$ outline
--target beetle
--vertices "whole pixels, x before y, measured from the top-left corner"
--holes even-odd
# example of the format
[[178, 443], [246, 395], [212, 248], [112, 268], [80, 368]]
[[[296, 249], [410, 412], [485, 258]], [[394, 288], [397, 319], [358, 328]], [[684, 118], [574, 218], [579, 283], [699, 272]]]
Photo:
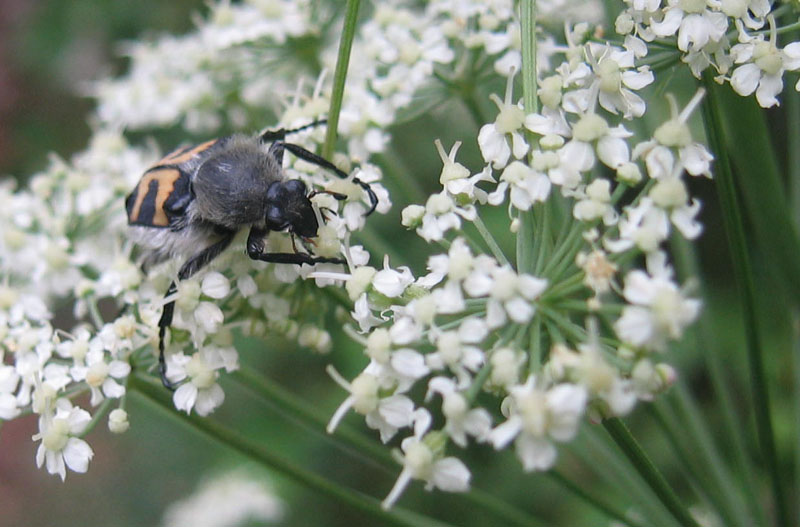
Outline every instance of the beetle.
[[[282, 166], [284, 153], [288, 151], [300, 159], [330, 171], [340, 178], [350, 177], [328, 160], [298, 145], [284, 141], [287, 135], [323, 124], [326, 120], [318, 120], [293, 130], [279, 129], [252, 136], [236, 134], [177, 149], [166, 156], [146, 171], [125, 202], [131, 237], [147, 251], [143, 263], [143, 269], [176, 255], [191, 255], [182, 265], [165, 294], [166, 299], [177, 292], [177, 282], [191, 277], [225, 250], [242, 228], [250, 228], [245, 250], [251, 259], [286, 264], [346, 263], [340, 258], [320, 257], [308, 252], [299, 252], [294, 243], [296, 235], [306, 242], [317, 236], [319, 223], [310, 198], [324, 192], [340, 200], [345, 199], [344, 195], [328, 191], [310, 191], [302, 180], [286, 178]], [[159, 322], [159, 374], [165, 387], [175, 390], [175, 385], [166, 378], [165, 335], [172, 322], [175, 304], [174, 300], [165, 303]], [[292, 237], [294, 253], [265, 252], [265, 239], [270, 231], [288, 231]], [[378, 205], [377, 196], [368, 184], [355, 177], [351, 180], [363, 188], [371, 203], [365, 215], [371, 214]]]

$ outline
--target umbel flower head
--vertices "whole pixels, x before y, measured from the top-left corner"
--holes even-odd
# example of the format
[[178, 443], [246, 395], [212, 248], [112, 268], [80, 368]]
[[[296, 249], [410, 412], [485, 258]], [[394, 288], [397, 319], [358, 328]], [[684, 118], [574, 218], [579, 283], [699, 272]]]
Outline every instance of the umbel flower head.
[[[536, 67], [523, 62], [521, 25], [514, 2], [391, 2], [379, 5], [356, 33], [340, 115], [338, 151], [329, 161], [351, 177], [339, 179], [287, 152], [282, 161], [286, 177], [304, 183], [320, 230], [312, 239], [274, 231], [263, 241], [266, 253], [281, 254], [310, 251], [331, 260], [311, 266], [268, 263], [245, 258], [247, 241], [240, 235], [202, 273], [176, 281], [186, 257], [177, 245], [142, 264], [126, 222], [124, 199], [149, 167], [163, 157], [150, 140], [131, 145], [122, 130], [147, 134], [160, 127], [179, 127], [189, 139], [231, 128], [254, 133], [268, 127], [295, 129], [327, 117], [339, 34], [321, 21], [310, 0], [214, 2], [193, 32], [128, 45], [131, 66], [126, 76], [95, 82], [97, 128], [87, 149], [67, 161], [57, 157], [23, 189], [0, 184], [0, 359], [0, 420], [31, 412], [39, 417], [37, 464], [64, 478], [67, 470], [85, 472], [93, 453], [83, 435], [102, 417], [114, 433], [129, 429], [125, 394], [139, 383], [157, 382], [159, 341], [165, 342], [164, 378], [177, 385], [171, 400], [177, 411], [207, 416], [225, 402], [225, 376], [240, 367], [239, 338], [279, 337], [319, 354], [339, 351], [334, 326], [343, 326], [364, 353], [356, 358], [360, 370], [347, 378], [330, 366], [329, 374], [342, 391], [327, 430], [333, 434], [348, 414], [357, 414], [384, 444], [394, 441], [399, 477], [382, 504], [390, 508], [414, 479], [440, 491], [466, 492], [472, 477], [462, 452], [481, 443], [492, 453], [512, 449], [524, 471], [548, 470], [557, 463], [560, 445], [575, 438], [584, 420], [626, 415], [641, 401], [650, 401], [676, 380], [668, 352], [701, 313], [701, 302], [672, 266], [666, 242], [675, 236], [693, 240], [702, 234], [701, 201], [692, 195], [689, 179], [712, 175], [713, 155], [693, 136], [691, 123], [705, 91], [668, 95], [669, 115], [660, 117], [649, 108], [663, 56], [650, 56], [651, 48], [668, 49], [670, 59], [699, 78], [706, 70], [763, 106], [777, 105], [784, 74], [800, 68], [796, 43], [781, 44], [769, 2], [627, 1], [614, 26], [622, 39], [605, 42], [588, 22], [566, 23], [556, 15], [587, 3], [550, 2], [536, 31]], [[466, 106], [475, 125], [435, 131], [427, 145], [436, 164], [421, 171], [419, 189], [396, 155], [393, 136], [432, 94], [451, 92], [469, 86]], [[295, 42], [317, 42], [320, 72], [284, 67]], [[364, 216], [371, 205], [357, 179], [375, 192], [378, 214], [390, 213], [394, 199], [406, 205], [377, 228]], [[302, 128], [291, 141], [313, 152], [324, 142], [324, 126]], [[424, 260], [396, 245], [402, 227], [417, 233]], [[71, 306], [75, 327], [55, 327], [54, 310]], [[175, 302], [171, 331], [158, 331], [165, 304]], [[163, 248], [164, 234], [149, 232], [151, 244]], [[383, 187], [384, 170], [396, 180]], [[111, 299], [116, 309], [99, 309]]]

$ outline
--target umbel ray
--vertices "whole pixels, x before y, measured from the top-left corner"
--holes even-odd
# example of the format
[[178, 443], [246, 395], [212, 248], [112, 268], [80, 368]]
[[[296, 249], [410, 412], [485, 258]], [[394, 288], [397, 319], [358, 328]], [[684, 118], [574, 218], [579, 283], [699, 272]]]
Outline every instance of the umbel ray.
[[[131, 236], [146, 252], [143, 265], [147, 267], [178, 254], [191, 254], [178, 271], [177, 281], [188, 279], [223, 252], [242, 228], [250, 228], [245, 250], [250, 258], [267, 262], [289, 264], [346, 263], [340, 258], [322, 257], [296, 250], [295, 236], [300, 237], [306, 248], [318, 234], [319, 223], [310, 198], [317, 194], [325, 192], [340, 200], [346, 196], [333, 192], [308, 190], [303, 180], [286, 178], [282, 166], [284, 153], [288, 151], [300, 159], [330, 171], [345, 180], [349, 175], [324, 158], [298, 145], [285, 141], [286, 136], [325, 123], [319, 120], [297, 129], [268, 131], [254, 136], [232, 135], [177, 149], [148, 169], [126, 200], [126, 206]], [[176, 387], [166, 376], [165, 335], [173, 320], [175, 301], [165, 302], [159, 324], [159, 371], [162, 383], [171, 390]], [[294, 252], [265, 252], [265, 239], [270, 231], [286, 231], [291, 235]], [[365, 215], [372, 214], [378, 203], [377, 196], [368, 184], [354, 177], [352, 181], [362, 187], [369, 198], [370, 206]], [[172, 281], [164, 297], [168, 298], [177, 292], [176, 280]]]

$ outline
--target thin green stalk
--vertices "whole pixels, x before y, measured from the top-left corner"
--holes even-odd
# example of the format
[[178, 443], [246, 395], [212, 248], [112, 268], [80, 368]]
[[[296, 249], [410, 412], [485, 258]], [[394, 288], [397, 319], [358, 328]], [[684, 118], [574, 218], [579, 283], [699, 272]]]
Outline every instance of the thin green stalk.
[[[284, 415], [301, 423], [311, 430], [322, 431], [327, 424], [330, 416], [324, 414], [292, 393], [273, 383], [268, 382], [264, 377], [250, 368], [243, 367], [232, 375], [235, 380], [280, 410]], [[357, 454], [360, 459], [390, 473], [396, 470], [396, 462], [392, 459], [388, 449], [369, 439], [345, 423], [340, 423], [333, 436], [328, 437], [339, 446]], [[463, 498], [510, 524], [525, 526], [538, 525], [536, 520], [523, 511], [519, 510], [479, 489], [473, 489]], [[471, 401], [475, 397], [490, 373], [490, 364], [487, 362], [475, 378], [466, 396]]]
[[[564, 446], [581, 461], [583, 470], [595, 474], [605, 485], [616, 492], [615, 502], [625, 503], [635, 516], [642, 517], [652, 526], [665, 527], [678, 525], [674, 518], [664, 506], [643, 482], [628, 460], [609, 436], [597, 427], [584, 427], [580, 430], [579, 441]], [[603, 463], [597, 463], [598, 458]]]
[[672, 394], [677, 393], [678, 415], [667, 404], [657, 403], [648, 408], [675, 452], [675, 457], [695, 492], [705, 497], [706, 501], [712, 503], [722, 518], [725, 525], [753, 525], [752, 521], [742, 505], [742, 501], [732, 484], [732, 479], [728, 473], [702, 423], [695, 422], [698, 418], [694, 411], [684, 408], [687, 404], [691, 405], [693, 401], [685, 392], [683, 385], [679, 383], [673, 390]]
[[392, 193], [393, 200], [397, 200], [396, 192], [401, 193], [400, 199], [406, 203], [424, 204], [428, 197], [428, 192], [426, 191], [419, 178], [411, 176], [414, 172], [408, 168], [405, 158], [397, 153], [396, 149], [391, 146], [384, 151], [375, 155], [375, 159], [381, 167], [383, 174], [385, 180], [392, 181], [398, 190]]
[[538, 275], [548, 260], [552, 247], [549, 237], [551, 228], [551, 218], [552, 212], [550, 207], [545, 205], [540, 208], [541, 213], [540, 220], [537, 224], [537, 231], [536, 235], [538, 243], [535, 253], [535, 259], [534, 274]]
[[501, 265], [506, 266], [510, 264], [507, 258], [489, 230], [488, 229], [478, 214], [477, 213], [472, 223], [478, 231], [482, 238], [489, 248], [495, 258]]
[[541, 272], [542, 276], [550, 276], [570, 258], [574, 259], [574, 255], [583, 243], [582, 233], [583, 231], [581, 222], [575, 221], [571, 227], [569, 233], [551, 256]]
[[682, 486], [685, 495], [692, 496], [687, 500], [693, 503], [699, 503], [719, 512], [724, 525], [736, 525], [730, 518], [731, 511], [727, 507], [722, 506], [718, 488], [709, 481], [703, 464], [699, 464], [695, 456], [693, 448], [687, 448], [687, 441], [693, 445], [694, 439], [683, 427], [671, 409], [660, 402], [647, 407], [651, 418], [658, 426], [661, 433], [674, 454], [668, 463], [669, 467], [677, 468], [688, 483]]
[[542, 316], [535, 316], [531, 323], [530, 338], [529, 361], [529, 372], [534, 375], [540, 372], [542, 366], [543, 360], [542, 323]]
[[480, 127], [489, 121], [488, 117], [484, 116], [474, 91], [467, 96], [459, 99], [462, 103], [471, 117], [476, 127]]
[[702, 106], [706, 132], [716, 160], [716, 178], [724, 226], [730, 247], [735, 280], [742, 300], [743, 325], [748, 360], [755, 419], [760, 448], [771, 483], [778, 525], [786, 527], [790, 525], [775, 443], [768, 386], [761, 350], [761, 322], [756, 312], [755, 286], [739, 199], [735, 185], [731, 165], [727, 155], [725, 133], [722, 123], [722, 113], [716, 85], [710, 76], [704, 76], [704, 81], [708, 94]]
[[[242, 367], [231, 375], [232, 378], [250, 391], [276, 408], [285, 416], [300, 423], [312, 430], [322, 432], [328, 423], [330, 416], [319, 411], [317, 407], [313, 406], [275, 383], [271, 382], [262, 375], [247, 367]], [[387, 449], [382, 447], [377, 443], [368, 439], [345, 423], [340, 423], [333, 436], [328, 436], [361, 458], [384, 469], [393, 470], [396, 466]]]
[[100, 331], [104, 324], [103, 318], [100, 312], [95, 298], [92, 297], [87, 299], [86, 303], [91, 320], [97, 330]]
[[605, 502], [599, 498], [588, 493], [581, 487], [561, 474], [556, 470], [549, 470], [547, 475], [581, 500], [606, 515], [611, 519], [615, 519], [630, 527], [647, 527], [646, 525], [632, 518], [620, 511], [616, 510], [614, 506]]
[[328, 113], [326, 135], [322, 150], [322, 157], [331, 158], [334, 152], [337, 135], [338, 124], [351, 50], [357, 24], [360, 0], [347, 0], [345, 9], [344, 24], [338, 52], [337, 62], [335, 67], [330, 107]]
[[101, 419], [105, 417], [109, 410], [111, 405], [116, 402], [114, 399], [107, 398], [103, 402], [98, 410], [96, 410], [90, 421], [78, 437], [84, 437], [88, 435], [94, 429]]
[[[714, 431], [716, 437], [723, 437], [733, 457], [732, 468], [740, 489], [756, 489], [753, 465], [748, 456], [744, 429], [741, 425], [742, 421], [736, 410], [732, 392], [735, 388], [728, 373], [723, 366], [729, 359], [730, 350], [717, 342], [712, 336], [715, 332], [710, 326], [709, 308], [705, 308], [701, 314], [697, 330], [693, 332], [695, 339], [694, 349], [708, 351], [701, 354], [711, 381], [717, 404], [716, 413], [721, 416], [722, 422]], [[673, 236], [670, 241], [672, 252], [679, 275], [683, 279], [700, 275], [697, 259], [688, 241], [679, 236]], [[740, 516], [755, 518], [754, 525], [767, 525], [763, 509], [758, 502], [757, 492], [744, 492], [741, 497], [747, 504], [748, 513]], [[698, 423], [711, 442], [711, 435], [703, 420], [697, 415]], [[688, 399], [689, 406], [696, 415], [700, 413], [694, 400]], [[725, 485], [734, 487], [733, 478], [722, 476]], [[718, 457], [720, 451], [712, 446], [708, 453]], [[723, 460], [718, 460], [724, 472], [727, 468]], [[709, 298], [708, 294], [701, 290], [700, 298]], [[682, 389], [681, 398], [688, 397]]]
[[511, 506], [507, 503], [500, 500], [489, 493], [473, 489], [467, 493], [464, 497], [473, 504], [482, 509], [489, 512], [503, 522], [495, 525], [517, 525], [523, 527], [555, 527], [550, 524], [538, 519], [531, 517], [528, 512]]
[[536, 68], [536, 37], [535, 33], [536, 21], [536, 0], [522, 0], [521, 5], [521, 27], [523, 102], [526, 113], [537, 113], [539, 109], [538, 102]]
[[[794, 429], [795, 445], [794, 449], [795, 455], [795, 475], [794, 479], [795, 489], [800, 489], [800, 470], [796, 467], [800, 467], [800, 313], [795, 312], [793, 318], [794, 322], [793, 329], [794, 342], [793, 357], [793, 374], [794, 380], [793, 384], [794, 404], [794, 412], [795, 416], [794, 423]], [[795, 509], [796, 518], [800, 518], [800, 500], [795, 500]]]
[[145, 400], [189, 427], [253, 460], [273, 471], [294, 481], [373, 517], [383, 525], [410, 527], [425, 525], [432, 527], [442, 527], [446, 524], [397, 508], [388, 511], [381, 508], [380, 502], [376, 499], [328, 480], [314, 473], [304, 469], [282, 458], [263, 444], [249, 439], [238, 433], [210, 419], [174, 411], [164, 391], [135, 376], [130, 384], [133, 391]]
[[742, 525], [765, 524], [765, 518], [758, 518], [754, 521], [744, 504], [746, 500], [744, 495], [748, 492], [741, 493], [733, 483], [733, 479], [728, 466], [722, 458], [709, 430], [708, 423], [702, 416], [696, 401], [688, 392], [687, 386], [680, 382], [674, 391], [677, 396], [675, 403], [679, 413], [678, 418], [680, 423], [687, 428], [688, 436], [692, 441], [692, 448], [695, 453], [706, 458], [706, 465], [710, 467], [709, 476], [715, 479], [714, 487], [720, 489], [727, 506], [730, 516], [727, 524], [731, 525], [737, 522]]
[[[786, 167], [789, 184], [788, 200], [789, 208], [793, 215], [792, 219], [796, 229], [800, 230], [800, 93], [794, 90], [785, 90], [782, 96], [785, 100], [787, 134], [786, 132], [787, 149], [787, 158]], [[800, 40], [800, 32], [796, 32], [791, 38], [795, 41]]]
[[699, 527], [688, 511], [661, 474], [646, 454], [641, 448], [624, 423], [617, 417], [603, 420], [603, 426], [628, 458], [636, 470], [648, 484], [659, 499], [679, 523], [685, 527]]
[[[536, 17], [536, 0], [521, 0], [521, 29], [523, 104], [526, 114], [538, 113], [537, 81], [536, 74], [536, 39], [535, 35]], [[516, 240], [517, 268], [518, 272], [533, 272], [534, 254], [533, 250], [534, 230], [532, 211], [520, 211], [519, 215], [520, 225]]]

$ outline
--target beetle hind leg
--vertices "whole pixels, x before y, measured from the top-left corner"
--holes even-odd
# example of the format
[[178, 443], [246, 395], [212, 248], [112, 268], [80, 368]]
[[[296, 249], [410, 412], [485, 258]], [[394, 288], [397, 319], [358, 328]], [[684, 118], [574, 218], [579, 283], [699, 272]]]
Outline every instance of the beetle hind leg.
[[[161, 381], [166, 388], [172, 391], [176, 390], [177, 384], [168, 379], [166, 375], [167, 369], [165, 354], [165, 343], [166, 331], [171, 325], [174, 313], [175, 301], [173, 300], [164, 305], [162, 313], [158, 323], [159, 329], [159, 345], [158, 368]], [[165, 295], [165, 298], [177, 293], [176, 281], [172, 281]]]
[[[236, 231], [227, 231], [221, 239], [207, 247], [184, 263], [178, 273], [178, 280], [172, 281], [165, 295], [165, 299], [177, 293], [177, 282], [188, 279], [209, 263], [228, 247], [235, 235]], [[167, 378], [167, 367], [165, 353], [165, 340], [167, 329], [171, 326], [174, 314], [175, 299], [165, 303], [158, 323], [159, 329], [159, 353], [158, 360], [160, 380], [167, 389], [174, 391], [178, 385]]]

